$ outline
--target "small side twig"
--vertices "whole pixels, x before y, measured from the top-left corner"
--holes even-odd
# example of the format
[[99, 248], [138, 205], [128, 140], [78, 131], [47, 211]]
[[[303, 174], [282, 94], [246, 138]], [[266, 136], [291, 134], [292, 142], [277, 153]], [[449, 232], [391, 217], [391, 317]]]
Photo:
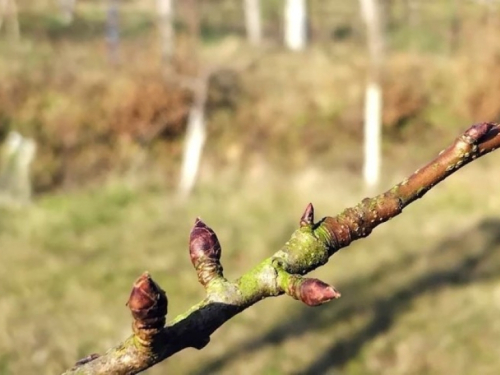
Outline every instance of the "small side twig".
[[196, 220], [190, 239], [190, 256], [200, 282], [205, 288], [206, 298], [176, 318], [167, 326], [163, 327], [167, 310], [167, 297], [147, 273], [143, 275], [135, 282], [128, 304], [134, 318], [133, 335], [101, 356], [92, 355], [81, 360], [64, 374], [136, 374], [158, 363], [185, 348], [192, 347], [200, 349], [207, 345], [213, 332], [231, 318], [264, 298], [286, 294], [310, 306], [314, 306], [340, 297], [340, 293], [320, 280], [307, 278], [303, 275], [326, 263], [333, 254], [357, 239], [368, 236], [375, 227], [400, 214], [404, 208], [419, 198], [441, 181], [470, 162], [500, 147], [500, 124], [483, 123], [474, 125], [462, 134], [451, 146], [444, 150], [431, 162], [386, 192], [371, 199], [367, 198], [356, 206], [345, 210], [335, 217], [327, 217], [314, 224], [314, 206], [308, 205], [300, 220], [300, 226], [281, 249], [233, 282], [225, 279], [220, 261], [221, 247], [215, 232], [200, 220]]

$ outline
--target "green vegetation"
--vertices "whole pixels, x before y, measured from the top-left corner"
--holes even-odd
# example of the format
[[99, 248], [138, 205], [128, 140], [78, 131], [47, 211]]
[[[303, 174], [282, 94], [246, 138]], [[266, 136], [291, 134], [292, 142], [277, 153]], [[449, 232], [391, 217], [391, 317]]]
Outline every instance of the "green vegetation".
[[[147, 372], [157, 375], [167, 370], [179, 373], [306, 373], [331, 373], [333, 366], [351, 374], [396, 374], [421, 373], [438, 374], [450, 369], [457, 374], [468, 374], [479, 368], [483, 374], [496, 373], [500, 367], [495, 347], [500, 337], [497, 321], [500, 256], [500, 223], [496, 217], [500, 201], [493, 187], [499, 183], [498, 174], [489, 173], [494, 155], [467, 168], [413, 206], [401, 217], [384, 225], [372, 235], [335, 255], [331, 263], [315, 272], [315, 276], [332, 283], [342, 292], [342, 298], [319, 308], [308, 308], [286, 297], [264, 301], [238, 316], [214, 334], [210, 346], [199, 352], [187, 350]], [[227, 277], [235, 278], [280, 247], [297, 226], [300, 213], [308, 201], [314, 201], [320, 215], [332, 214], [363, 197], [352, 176], [330, 174], [315, 180], [309, 177], [305, 188], [294, 178], [270, 171], [264, 176], [218, 187], [215, 181], [206, 179], [188, 204], [181, 204], [167, 188], [160, 186], [132, 186], [117, 182], [78, 193], [49, 195], [39, 200], [37, 206], [2, 215], [0, 278], [2, 282], [0, 337], [1, 364], [4, 374], [32, 373], [47, 374], [58, 373], [78, 358], [106, 348], [129, 335], [131, 318], [124, 305], [133, 282], [144, 270], [149, 270], [168, 293], [170, 320], [204, 296], [190, 262], [187, 248], [189, 229], [198, 214], [217, 231], [223, 247], [223, 263]], [[490, 192], [477, 185], [492, 187]]]
[[[36, 8], [20, 1], [21, 42], [13, 44], [4, 38], [0, 39], [0, 139], [12, 128], [38, 140], [40, 145], [34, 169], [35, 187], [40, 193], [58, 187], [73, 187], [99, 181], [111, 171], [120, 173], [135, 167], [145, 151], [150, 157], [146, 162], [160, 165], [163, 174], [170, 177], [177, 171], [190, 94], [172, 83], [163, 83], [154, 10], [132, 0], [120, 6], [121, 41], [119, 54], [121, 63], [116, 67], [107, 61], [105, 38], [105, 3], [79, 2], [74, 22], [69, 25], [63, 23], [54, 4], [40, 3]], [[362, 27], [356, 6], [311, 1], [311, 35], [314, 43], [306, 54], [289, 54], [277, 45], [280, 39], [280, 2], [266, 2], [264, 13], [267, 43], [260, 51], [249, 47], [244, 43], [241, 10], [234, 2], [222, 1], [202, 7], [202, 35], [198, 58], [202, 66], [218, 66], [221, 70], [212, 83], [209, 99], [209, 141], [205, 158], [216, 168], [250, 169], [263, 154], [270, 164], [292, 171], [313, 163], [326, 167], [344, 165], [351, 169], [359, 169], [359, 153], [346, 151], [359, 145], [362, 135], [362, 100], [367, 65]], [[424, 159], [428, 156], [424, 149], [445, 137], [452, 137], [467, 124], [478, 121], [497, 121], [500, 117], [499, 91], [500, 80], [498, 39], [494, 38], [496, 27], [494, 18], [485, 23], [485, 9], [469, 4], [458, 8], [455, 14], [448, 5], [426, 5], [421, 8], [418, 22], [409, 25], [398, 1], [388, 23], [387, 77], [384, 84], [384, 119], [387, 156], [401, 151], [401, 147], [415, 147]], [[195, 69], [186, 48], [185, 27], [179, 21], [179, 54], [175, 66], [181, 73], [190, 75]], [[459, 34], [452, 26], [460, 20]]]
[[[91, 352], [101, 352], [129, 335], [131, 318], [125, 306], [133, 281], [146, 269], [167, 290], [170, 320], [204, 296], [188, 257], [188, 233], [197, 215], [215, 230], [222, 244], [225, 275], [233, 279], [280, 248], [296, 227], [306, 203], [313, 201], [318, 217], [334, 214], [364, 197], [359, 182], [363, 85], [367, 64], [357, 11], [351, 4], [324, 9], [325, 1], [311, 1], [313, 46], [304, 54], [292, 55], [278, 47], [280, 32], [280, 1], [264, 1], [267, 43], [259, 52], [247, 46], [241, 37], [243, 28], [234, 16], [239, 11], [226, 0], [223, 13], [205, 14], [199, 60], [236, 71], [236, 79], [214, 93], [209, 102], [209, 132], [199, 185], [189, 202], [180, 202], [171, 189], [176, 184], [186, 116], [191, 98], [189, 92], [163, 82], [154, 14], [140, 1], [124, 1], [121, 10], [122, 37], [119, 66], [108, 64], [104, 37], [104, 1], [81, 1], [74, 24], [63, 25], [52, 2], [19, 1], [22, 39], [14, 45], [0, 32], [0, 140], [13, 128], [40, 142], [33, 175], [38, 195], [32, 207], [0, 211], [0, 374], [56, 374]], [[146, 372], [150, 374], [331, 374], [340, 369], [343, 374], [499, 374], [500, 244], [498, 155], [494, 154], [463, 170], [369, 237], [336, 254], [331, 263], [313, 274], [339, 288], [343, 298], [315, 309], [285, 298], [263, 301], [222, 327], [203, 351], [187, 350]], [[485, 23], [481, 11], [468, 5], [461, 8], [461, 31], [458, 44], [448, 37], [453, 14], [427, 1], [419, 25], [406, 25], [398, 7], [391, 25], [385, 87], [384, 189], [433, 156], [472, 122], [500, 120], [500, 57], [495, 19]], [[181, 36], [178, 68], [191, 72]], [[158, 118], [169, 126], [155, 134]]]

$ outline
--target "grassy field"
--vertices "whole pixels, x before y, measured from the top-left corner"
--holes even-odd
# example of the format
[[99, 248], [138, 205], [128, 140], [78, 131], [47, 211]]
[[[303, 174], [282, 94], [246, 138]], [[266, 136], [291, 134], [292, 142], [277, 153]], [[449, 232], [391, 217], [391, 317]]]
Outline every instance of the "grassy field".
[[[364, 197], [356, 176], [332, 170], [308, 170], [296, 175], [284, 175], [264, 168], [252, 176], [236, 178], [206, 173], [194, 196], [184, 204], [159, 183], [133, 184], [129, 181], [116, 181], [74, 193], [43, 196], [31, 207], [18, 211], [4, 211], [0, 217], [0, 374], [56, 374], [90, 352], [100, 352], [130, 335], [130, 319], [125, 303], [133, 281], [147, 269], [168, 293], [170, 319], [203, 297], [203, 293], [188, 258], [187, 239], [194, 218], [199, 215], [216, 230], [223, 247], [223, 263], [227, 277], [234, 278], [281, 246], [296, 226], [303, 207], [311, 200], [316, 205], [318, 216], [333, 214]], [[186, 350], [146, 373], [207, 374], [495, 374], [500, 371], [500, 324], [498, 317], [500, 306], [500, 196], [496, 190], [500, 182], [497, 166], [498, 155], [493, 154], [453, 176], [405, 211], [402, 216], [382, 226], [370, 237], [342, 251], [314, 274], [336, 286], [342, 293], [342, 298], [319, 308], [308, 308], [286, 297], [263, 301], [229, 322], [213, 335], [211, 344], [202, 351]], [[394, 171], [384, 179], [386, 187], [404, 175]]]
[[[217, 232], [223, 248], [223, 264], [227, 278], [235, 278], [275, 251], [290, 237], [307, 202], [314, 202], [318, 217], [332, 215], [366, 197], [360, 182], [363, 92], [367, 67], [363, 27], [355, 3], [311, 0], [311, 33], [313, 44], [304, 54], [285, 52], [281, 40], [281, 0], [265, 1], [266, 42], [259, 50], [246, 45], [238, 2], [205, 2], [199, 49], [200, 70], [210, 64], [236, 74], [236, 83], [228, 88], [232, 105], [209, 105], [207, 141], [199, 186], [189, 201], [181, 203], [172, 190], [178, 176], [185, 119], [191, 98], [163, 81], [153, 2], [131, 1], [120, 3], [120, 64], [109, 63], [105, 38], [105, 1], [79, 1], [73, 24], [63, 24], [55, 2], [19, 0], [21, 39], [13, 43], [3, 31], [0, 37], [0, 141], [11, 129], [36, 139], [39, 146], [32, 177], [37, 195], [32, 206], [16, 210], [0, 209], [0, 375], [57, 374], [91, 352], [101, 352], [129, 336], [131, 317], [125, 305], [134, 280], [147, 269], [168, 293], [170, 320], [204, 297], [188, 258], [188, 236], [195, 217], [200, 216]], [[338, 287], [343, 298], [318, 308], [308, 308], [286, 297], [264, 300], [223, 326], [203, 351], [186, 350], [146, 372], [150, 374], [349, 374], [358, 375], [456, 374], [500, 374], [500, 199], [499, 151], [457, 173], [369, 237], [340, 252], [314, 275]], [[384, 85], [384, 190], [408, 175], [473, 122], [500, 120], [500, 57], [495, 16], [470, 2], [458, 8], [461, 33], [452, 38], [454, 20], [449, 1], [425, 2], [418, 23], [408, 26], [399, 7], [388, 30], [387, 76]], [[144, 136], [154, 131], [159, 119], [170, 124], [168, 131], [151, 141]], [[190, 56], [180, 48], [178, 68], [189, 71]]]

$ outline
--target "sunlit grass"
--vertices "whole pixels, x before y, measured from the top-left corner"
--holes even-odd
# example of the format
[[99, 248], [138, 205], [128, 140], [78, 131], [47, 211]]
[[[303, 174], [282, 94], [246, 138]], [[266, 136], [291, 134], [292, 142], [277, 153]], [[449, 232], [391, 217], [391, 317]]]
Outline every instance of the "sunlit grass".
[[[206, 177], [188, 203], [180, 202], [173, 193], [160, 187], [134, 186], [118, 181], [76, 193], [51, 195], [39, 199], [34, 206], [20, 211], [3, 211], [0, 223], [0, 345], [2, 374], [55, 374], [92, 352], [100, 352], [130, 335], [130, 317], [125, 305], [133, 280], [148, 269], [168, 293], [170, 319], [203, 297], [203, 293], [188, 258], [187, 239], [194, 218], [199, 215], [216, 230], [223, 246], [223, 262], [227, 278], [235, 278], [282, 245], [296, 226], [302, 209], [310, 200], [315, 203], [319, 215], [333, 214], [363, 197], [355, 177], [317, 171], [295, 177], [274, 173], [261, 177], [214, 182]], [[258, 374], [332, 373], [333, 368], [344, 368], [344, 373], [375, 374], [442, 373], [448, 367], [458, 374], [466, 374], [476, 367], [490, 374], [500, 369], [499, 357], [487, 352], [488, 347], [495, 350], [500, 334], [495, 312], [499, 308], [498, 271], [500, 259], [490, 247], [498, 249], [498, 222], [475, 229], [482, 217], [497, 217], [500, 201], [495, 191], [499, 176], [483, 162], [456, 175], [406, 211], [402, 216], [384, 225], [371, 236], [336, 255], [332, 262], [314, 273], [343, 291], [342, 299], [319, 308], [307, 308], [286, 297], [264, 301], [229, 322], [213, 335], [211, 344], [202, 351], [185, 350], [147, 373], [156, 374], [167, 372], [201, 374]], [[323, 176], [301, 181], [305, 176]]]

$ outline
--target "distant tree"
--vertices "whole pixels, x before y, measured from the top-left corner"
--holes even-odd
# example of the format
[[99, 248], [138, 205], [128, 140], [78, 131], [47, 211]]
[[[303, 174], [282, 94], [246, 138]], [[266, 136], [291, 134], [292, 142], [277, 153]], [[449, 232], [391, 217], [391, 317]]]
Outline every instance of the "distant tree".
[[382, 116], [382, 91], [381, 84], [382, 68], [384, 49], [384, 37], [378, 0], [360, 0], [361, 11], [362, 17], [366, 25], [366, 33], [369, 55], [369, 68], [365, 92], [364, 111], [364, 162], [363, 173], [365, 184], [370, 187], [376, 186], [379, 182], [381, 165], [381, 138]]
[[290, 49], [296, 51], [302, 50], [306, 47], [307, 39], [307, 13], [306, 0], [285, 0], [285, 9], [284, 16], [285, 14], [284, 31], [285, 45]]
[[260, 5], [260, 0], [244, 0], [244, 8], [247, 37], [250, 43], [254, 45], [258, 45], [261, 43], [262, 37], [261, 12]]
[[170, 61], [174, 54], [175, 44], [175, 33], [174, 22], [175, 18], [174, 7], [174, 0], [156, 0], [158, 16], [158, 24], [161, 43], [161, 48], [162, 58], [164, 62]]
[[195, 185], [202, 156], [206, 135], [206, 126], [205, 115], [209, 74], [207, 71], [200, 66], [198, 58], [198, 50], [200, 34], [200, 12], [198, 0], [183, 0], [184, 7], [183, 12], [188, 34], [188, 60], [195, 65], [195, 78], [187, 79], [181, 78], [182, 83], [189, 87], [193, 94], [193, 101], [189, 113], [186, 132], [184, 142], [183, 155], [180, 178], [178, 189], [179, 193], [182, 197], [188, 196], [191, 192]]
[[199, 167], [206, 138], [206, 124], [205, 113], [207, 97], [208, 82], [208, 78], [199, 77], [197, 86], [194, 90], [194, 99], [189, 112], [187, 127], [184, 143], [181, 173], [179, 185], [179, 192], [182, 197], [187, 197], [191, 192], [195, 185], [198, 173]]

